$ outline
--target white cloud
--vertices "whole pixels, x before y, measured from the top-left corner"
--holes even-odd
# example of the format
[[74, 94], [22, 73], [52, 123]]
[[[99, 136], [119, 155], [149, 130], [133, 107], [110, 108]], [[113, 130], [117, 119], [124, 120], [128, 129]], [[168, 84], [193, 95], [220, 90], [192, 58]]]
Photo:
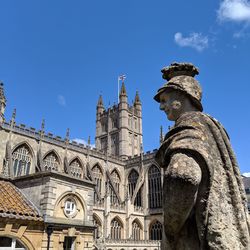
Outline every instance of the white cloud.
[[250, 172], [246, 172], [246, 173], [241, 174], [246, 177], [250, 177]]
[[57, 97], [57, 101], [59, 105], [64, 106], [66, 106], [66, 100], [64, 96], [62, 95], [58, 95]]
[[[76, 138], [71, 141], [74, 141], [80, 144], [84, 144], [86, 147], [88, 145], [87, 141], [83, 140], [85, 139]], [[90, 147], [93, 148], [95, 147], [95, 144], [90, 144]]]
[[218, 12], [217, 12], [219, 20], [224, 21], [233, 21], [237, 22], [246, 21], [250, 21], [250, 2], [247, 0], [223, 0], [220, 5]]
[[183, 37], [182, 33], [178, 32], [177, 32], [174, 37], [175, 41], [179, 46], [184, 47], [190, 47], [196, 49], [197, 51], [201, 51], [208, 47], [208, 38], [200, 33], [190, 33], [189, 36], [185, 37]]

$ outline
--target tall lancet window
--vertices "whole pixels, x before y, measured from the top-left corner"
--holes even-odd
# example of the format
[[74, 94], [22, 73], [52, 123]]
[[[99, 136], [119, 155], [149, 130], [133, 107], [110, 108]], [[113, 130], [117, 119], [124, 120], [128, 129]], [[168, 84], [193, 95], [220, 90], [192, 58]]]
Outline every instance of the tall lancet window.
[[101, 195], [102, 187], [102, 182], [103, 176], [100, 166], [96, 165], [92, 168], [92, 169], [94, 180], [96, 184], [96, 189], [95, 194], [94, 192], [94, 197], [95, 201], [97, 201], [97, 197], [96, 191], [99, 193], [99, 195]]
[[[119, 195], [120, 189], [120, 183], [121, 181], [119, 175], [115, 169], [113, 172], [112, 170], [111, 177], [113, 182], [116, 189]], [[111, 204], [118, 204], [118, 202], [119, 202], [115, 193], [113, 189], [111, 187]]]
[[[129, 194], [132, 199], [132, 197], [135, 191], [136, 186], [139, 176], [138, 172], [133, 169], [130, 173], [128, 177], [128, 180]], [[140, 207], [142, 206], [141, 191], [141, 189], [140, 189], [137, 194], [135, 200], [134, 205]]]
[[161, 177], [161, 173], [158, 167], [154, 165], [150, 167], [148, 173], [148, 179], [149, 195], [148, 193], [149, 201], [149, 208], [161, 208], [162, 206], [162, 190]]
[[152, 225], [151, 223], [150, 230], [150, 240], [162, 240], [162, 225], [159, 221], [155, 221]]
[[18, 176], [25, 175], [29, 174], [30, 172], [32, 157], [29, 149], [27, 145], [26, 144], [22, 144], [24, 145], [20, 145], [12, 154], [13, 169], [14, 175], [14, 176]]
[[140, 225], [137, 221], [138, 220], [134, 220], [132, 224], [132, 239], [135, 240], [140, 240], [141, 238], [142, 229]]
[[69, 166], [70, 168], [70, 174], [75, 177], [80, 178], [84, 177], [83, 176], [83, 169], [82, 165], [79, 160], [80, 159], [75, 158], [77, 159], [75, 159], [71, 162]]
[[59, 161], [57, 155], [53, 152], [52, 152], [48, 154], [44, 157], [43, 162], [43, 166], [45, 170], [51, 170], [58, 171], [59, 167]]
[[111, 239], [113, 239], [117, 240], [122, 239], [122, 223], [116, 218], [114, 218], [111, 222]]

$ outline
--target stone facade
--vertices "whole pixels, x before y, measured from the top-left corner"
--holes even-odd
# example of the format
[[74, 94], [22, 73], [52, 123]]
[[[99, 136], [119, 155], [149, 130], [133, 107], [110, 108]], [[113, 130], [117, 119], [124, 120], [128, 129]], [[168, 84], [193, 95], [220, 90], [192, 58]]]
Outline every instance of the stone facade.
[[144, 153], [142, 149], [142, 107], [138, 92], [136, 93], [134, 102], [131, 106], [127, 100], [127, 95], [124, 83], [121, 88], [119, 104], [105, 109], [101, 96], [98, 100], [96, 118], [96, 147], [92, 148], [88, 145], [84, 145], [70, 140], [69, 130], [64, 138], [45, 132], [45, 124], [43, 120], [41, 129], [30, 128], [22, 124], [18, 125], [15, 121], [16, 111], [14, 111], [10, 121], [6, 121], [4, 114], [6, 103], [3, 85], [0, 86], [0, 101], [1, 113], [0, 136], [1, 140], [0, 149], [0, 166], [1, 178], [10, 180], [29, 200], [41, 213], [44, 221], [37, 225], [39, 231], [30, 225], [25, 231], [33, 235], [29, 246], [16, 234], [10, 234], [6, 231], [9, 226], [8, 220], [1, 220], [0, 236], [6, 236], [18, 240], [29, 249], [47, 249], [49, 243], [50, 249], [79, 249], [106, 249], [119, 250], [124, 249], [151, 250], [160, 249], [160, 243], [162, 232], [162, 210], [161, 206], [162, 186], [162, 171], [154, 160], [156, 151]]

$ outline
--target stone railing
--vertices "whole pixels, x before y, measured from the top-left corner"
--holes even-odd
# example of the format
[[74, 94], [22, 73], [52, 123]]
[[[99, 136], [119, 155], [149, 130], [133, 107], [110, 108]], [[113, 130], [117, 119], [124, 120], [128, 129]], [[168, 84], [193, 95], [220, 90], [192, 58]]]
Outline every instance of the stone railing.
[[151, 240], [141, 240], [125, 239], [121, 239], [117, 240], [113, 239], [105, 239], [105, 241], [106, 245], [111, 244], [117, 244], [124, 245], [124, 244], [133, 246], [140, 245], [144, 245], [159, 246], [160, 248], [161, 244], [161, 241]]
[[102, 200], [94, 200], [94, 207], [103, 208], [104, 208], [104, 198], [100, 199]]
[[113, 210], [125, 211], [125, 204], [123, 203], [121, 204], [112, 204], [111, 203], [110, 208]]
[[134, 206], [134, 211], [136, 212], [143, 213], [144, 211], [143, 207], [138, 206]]

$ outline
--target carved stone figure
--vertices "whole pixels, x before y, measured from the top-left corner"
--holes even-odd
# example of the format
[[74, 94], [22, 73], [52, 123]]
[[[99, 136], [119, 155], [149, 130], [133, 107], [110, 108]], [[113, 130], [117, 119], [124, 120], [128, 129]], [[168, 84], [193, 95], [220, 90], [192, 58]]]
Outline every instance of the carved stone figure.
[[194, 65], [187, 63], [173, 63], [168, 67], [162, 69], [163, 78], [169, 81], [157, 92], [154, 98], [160, 105], [160, 109], [165, 112], [169, 120], [175, 121], [173, 128], [167, 133], [163, 142], [156, 155], [156, 161], [164, 170], [163, 200], [164, 222], [164, 232], [162, 244], [162, 249], [173, 250], [171, 249], [181, 250], [212, 249], [217, 250], [250, 249], [250, 227], [245, 194], [241, 177], [235, 156], [230, 144], [229, 137], [221, 124], [209, 115], [202, 113], [203, 108], [201, 103], [202, 91], [198, 81], [193, 77], [200, 72]]

